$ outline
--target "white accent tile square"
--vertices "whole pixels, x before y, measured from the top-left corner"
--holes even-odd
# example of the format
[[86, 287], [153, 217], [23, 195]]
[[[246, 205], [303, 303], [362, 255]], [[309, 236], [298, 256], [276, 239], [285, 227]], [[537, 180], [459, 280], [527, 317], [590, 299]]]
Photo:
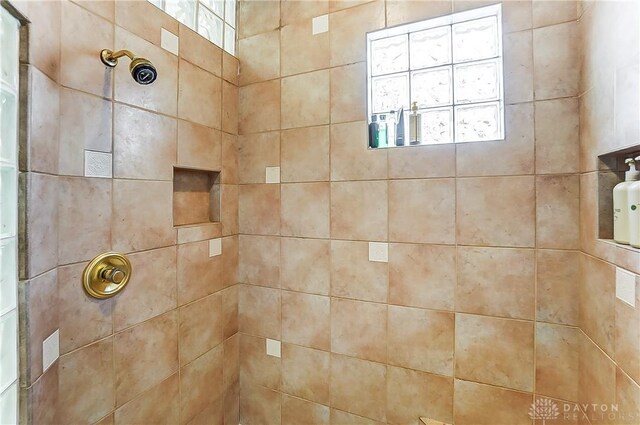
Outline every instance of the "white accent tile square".
[[211, 257], [221, 255], [222, 251], [222, 242], [221, 238], [216, 238], [218, 239], [213, 239], [209, 240], [209, 257]]
[[619, 299], [635, 308], [636, 292], [636, 275], [633, 273], [621, 268], [616, 267], [616, 295]]
[[314, 35], [326, 32], [329, 30], [329, 24], [328, 15], [326, 14], [313, 18], [312, 23], [312, 35]]
[[388, 243], [369, 242], [369, 261], [374, 262], [381, 262], [388, 263]]
[[266, 167], [265, 176], [266, 183], [280, 183], [280, 167]]
[[44, 340], [42, 345], [43, 353], [42, 360], [43, 358], [43, 371], [44, 371], [59, 358], [59, 330], [54, 331], [48, 338]]
[[85, 160], [84, 177], [93, 177], [112, 178], [112, 154], [110, 153], [97, 152], [85, 150]]
[[266, 340], [266, 353], [267, 355], [279, 358], [281, 357], [281, 342], [277, 340], [267, 339]]
[[178, 55], [179, 49], [179, 37], [167, 30], [161, 27], [161, 47], [166, 50], [174, 54], [174, 55]]

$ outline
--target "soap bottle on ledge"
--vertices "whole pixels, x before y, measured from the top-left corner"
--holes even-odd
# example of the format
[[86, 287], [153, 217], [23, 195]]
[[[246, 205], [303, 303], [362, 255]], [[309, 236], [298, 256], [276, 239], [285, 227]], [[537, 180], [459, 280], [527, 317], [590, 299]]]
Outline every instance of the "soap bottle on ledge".
[[629, 158], [624, 161], [630, 168], [625, 174], [625, 181], [620, 183], [615, 186], [613, 191], [614, 235], [615, 242], [623, 244], [630, 244], [630, 236], [629, 221], [630, 217], [629, 196], [629, 189], [640, 177], [640, 172], [636, 170], [635, 166], [636, 162], [633, 158]]
[[421, 138], [421, 127], [422, 129], [421, 118], [422, 118], [420, 114], [418, 114], [418, 109], [417, 102], [413, 102], [411, 108], [412, 112], [409, 117], [409, 129], [410, 145], [416, 145], [420, 144]]
[[[636, 248], [640, 248], [640, 181], [636, 181], [629, 186], [628, 193], [628, 197], [629, 227], [629, 244]], [[636, 163], [640, 163], [640, 156], [635, 158]]]

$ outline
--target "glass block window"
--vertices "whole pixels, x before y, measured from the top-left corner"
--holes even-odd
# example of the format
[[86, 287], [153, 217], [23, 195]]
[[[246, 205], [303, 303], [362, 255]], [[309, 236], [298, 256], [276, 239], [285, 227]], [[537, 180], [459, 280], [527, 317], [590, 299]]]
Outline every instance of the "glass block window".
[[195, 31], [229, 53], [235, 55], [236, 37], [236, 0], [147, 0], [158, 7], [182, 23]]
[[[374, 144], [370, 147], [384, 147], [417, 144], [431, 144], [503, 140], [504, 136], [503, 64], [501, 34], [501, 7], [499, 4], [382, 30], [367, 34], [368, 110], [369, 123], [385, 122], [387, 143]], [[409, 136], [412, 105], [417, 107], [420, 125], [419, 136], [411, 140]], [[404, 134], [404, 144], [397, 140], [397, 134], [401, 131], [399, 110], [403, 110]], [[370, 132], [376, 131], [373, 123], [370, 127]]]

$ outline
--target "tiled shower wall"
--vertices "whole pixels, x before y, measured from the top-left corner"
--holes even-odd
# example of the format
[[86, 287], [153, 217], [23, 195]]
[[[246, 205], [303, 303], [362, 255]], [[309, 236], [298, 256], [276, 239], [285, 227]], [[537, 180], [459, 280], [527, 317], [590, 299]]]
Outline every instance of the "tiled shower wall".
[[[579, 299], [581, 315], [579, 402], [585, 404], [617, 404], [620, 413], [635, 412], [636, 416], [630, 417], [619, 414], [609, 418], [599, 409], [589, 409], [588, 415], [592, 423], [632, 424], [640, 422], [640, 302], [640, 251], [621, 247], [599, 240], [598, 229], [611, 224], [598, 217], [597, 204], [610, 205], [610, 190], [598, 190], [598, 180], [608, 180], [617, 169], [614, 164], [612, 169], [597, 159], [599, 155], [632, 146], [640, 146], [639, 96], [640, 90], [640, 3], [634, 1], [586, 2], [579, 3], [579, 32], [583, 41], [581, 67], [580, 97], [581, 197], [581, 242], [583, 254], [583, 276]], [[617, 280], [622, 276], [617, 266], [635, 273], [635, 307], [617, 298]]]
[[[21, 332], [23, 340], [21, 413], [24, 423], [43, 424], [219, 423], [238, 424], [237, 298], [236, 272], [238, 259], [237, 180], [237, 61], [146, 1], [116, 2], [27, 1], [13, 3], [31, 22], [27, 27], [29, 49], [22, 54], [23, 96], [29, 96], [22, 113], [21, 188], [26, 201], [21, 207], [24, 232], [21, 243]], [[175, 229], [172, 218], [172, 166], [221, 170], [222, 223]], [[100, 302], [85, 296], [79, 279], [88, 260], [111, 249], [129, 254], [134, 274], [123, 294]], [[129, 60], [123, 58], [114, 70], [106, 69], [97, 56], [102, 48], [129, 50], [152, 61], [158, 69], [159, 79], [150, 86], [137, 85], [128, 73]], [[113, 178], [85, 178], [85, 150], [97, 152], [108, 159], [106, 170]], [[43, 340], [59, 330], [59, 358], [43, 372]], [[161, 27], [179, 37], [179, 55], [161, 48]], [[209, 257], [209, 240], [222, 238], [222, 255]]]
[[[239, 236], [241, 424], [417, 424], [420, 415], [455, 424], [530, 424], [529, 407], [537, 395], [557, 399], [560, 411], [579, 400], [578, 373], [580, 265], [579, 36], [575, 1], [508, 1], [503, 3], [506, 121], [506, 141], [367, 151], [365, 32], [487, 4], [462, 1], [282, 1], [241, 1], [239, 11], [240, 100], [239, 105]], [[388, 247], [388, 262], [369, 262], [369, 241]], [[265, 338], [281, 341], [281, 358], [265, 355]], [[313, 19], [328, 15], [328, 32], [313, 34]], [[266, 180], [266, 168], [280, 167], [280, 178]]]

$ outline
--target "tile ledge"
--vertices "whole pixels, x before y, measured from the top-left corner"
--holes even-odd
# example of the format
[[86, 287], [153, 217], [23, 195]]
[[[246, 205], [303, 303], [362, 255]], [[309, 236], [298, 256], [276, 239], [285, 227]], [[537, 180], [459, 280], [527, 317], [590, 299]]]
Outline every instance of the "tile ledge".
[[635, 248], [629, 245], [623, 244], [618, 243], [611, 239], [596, 239], [599, 241], [605, 244], [613, 246], [633, 252], [638, 253], [640, 253], [640, 249], [639, 248]]
[[425, 425], [450, 425], [443, 422], [437, 421], [436, 420], [424, 417], [420, 417], [420, 421]]

